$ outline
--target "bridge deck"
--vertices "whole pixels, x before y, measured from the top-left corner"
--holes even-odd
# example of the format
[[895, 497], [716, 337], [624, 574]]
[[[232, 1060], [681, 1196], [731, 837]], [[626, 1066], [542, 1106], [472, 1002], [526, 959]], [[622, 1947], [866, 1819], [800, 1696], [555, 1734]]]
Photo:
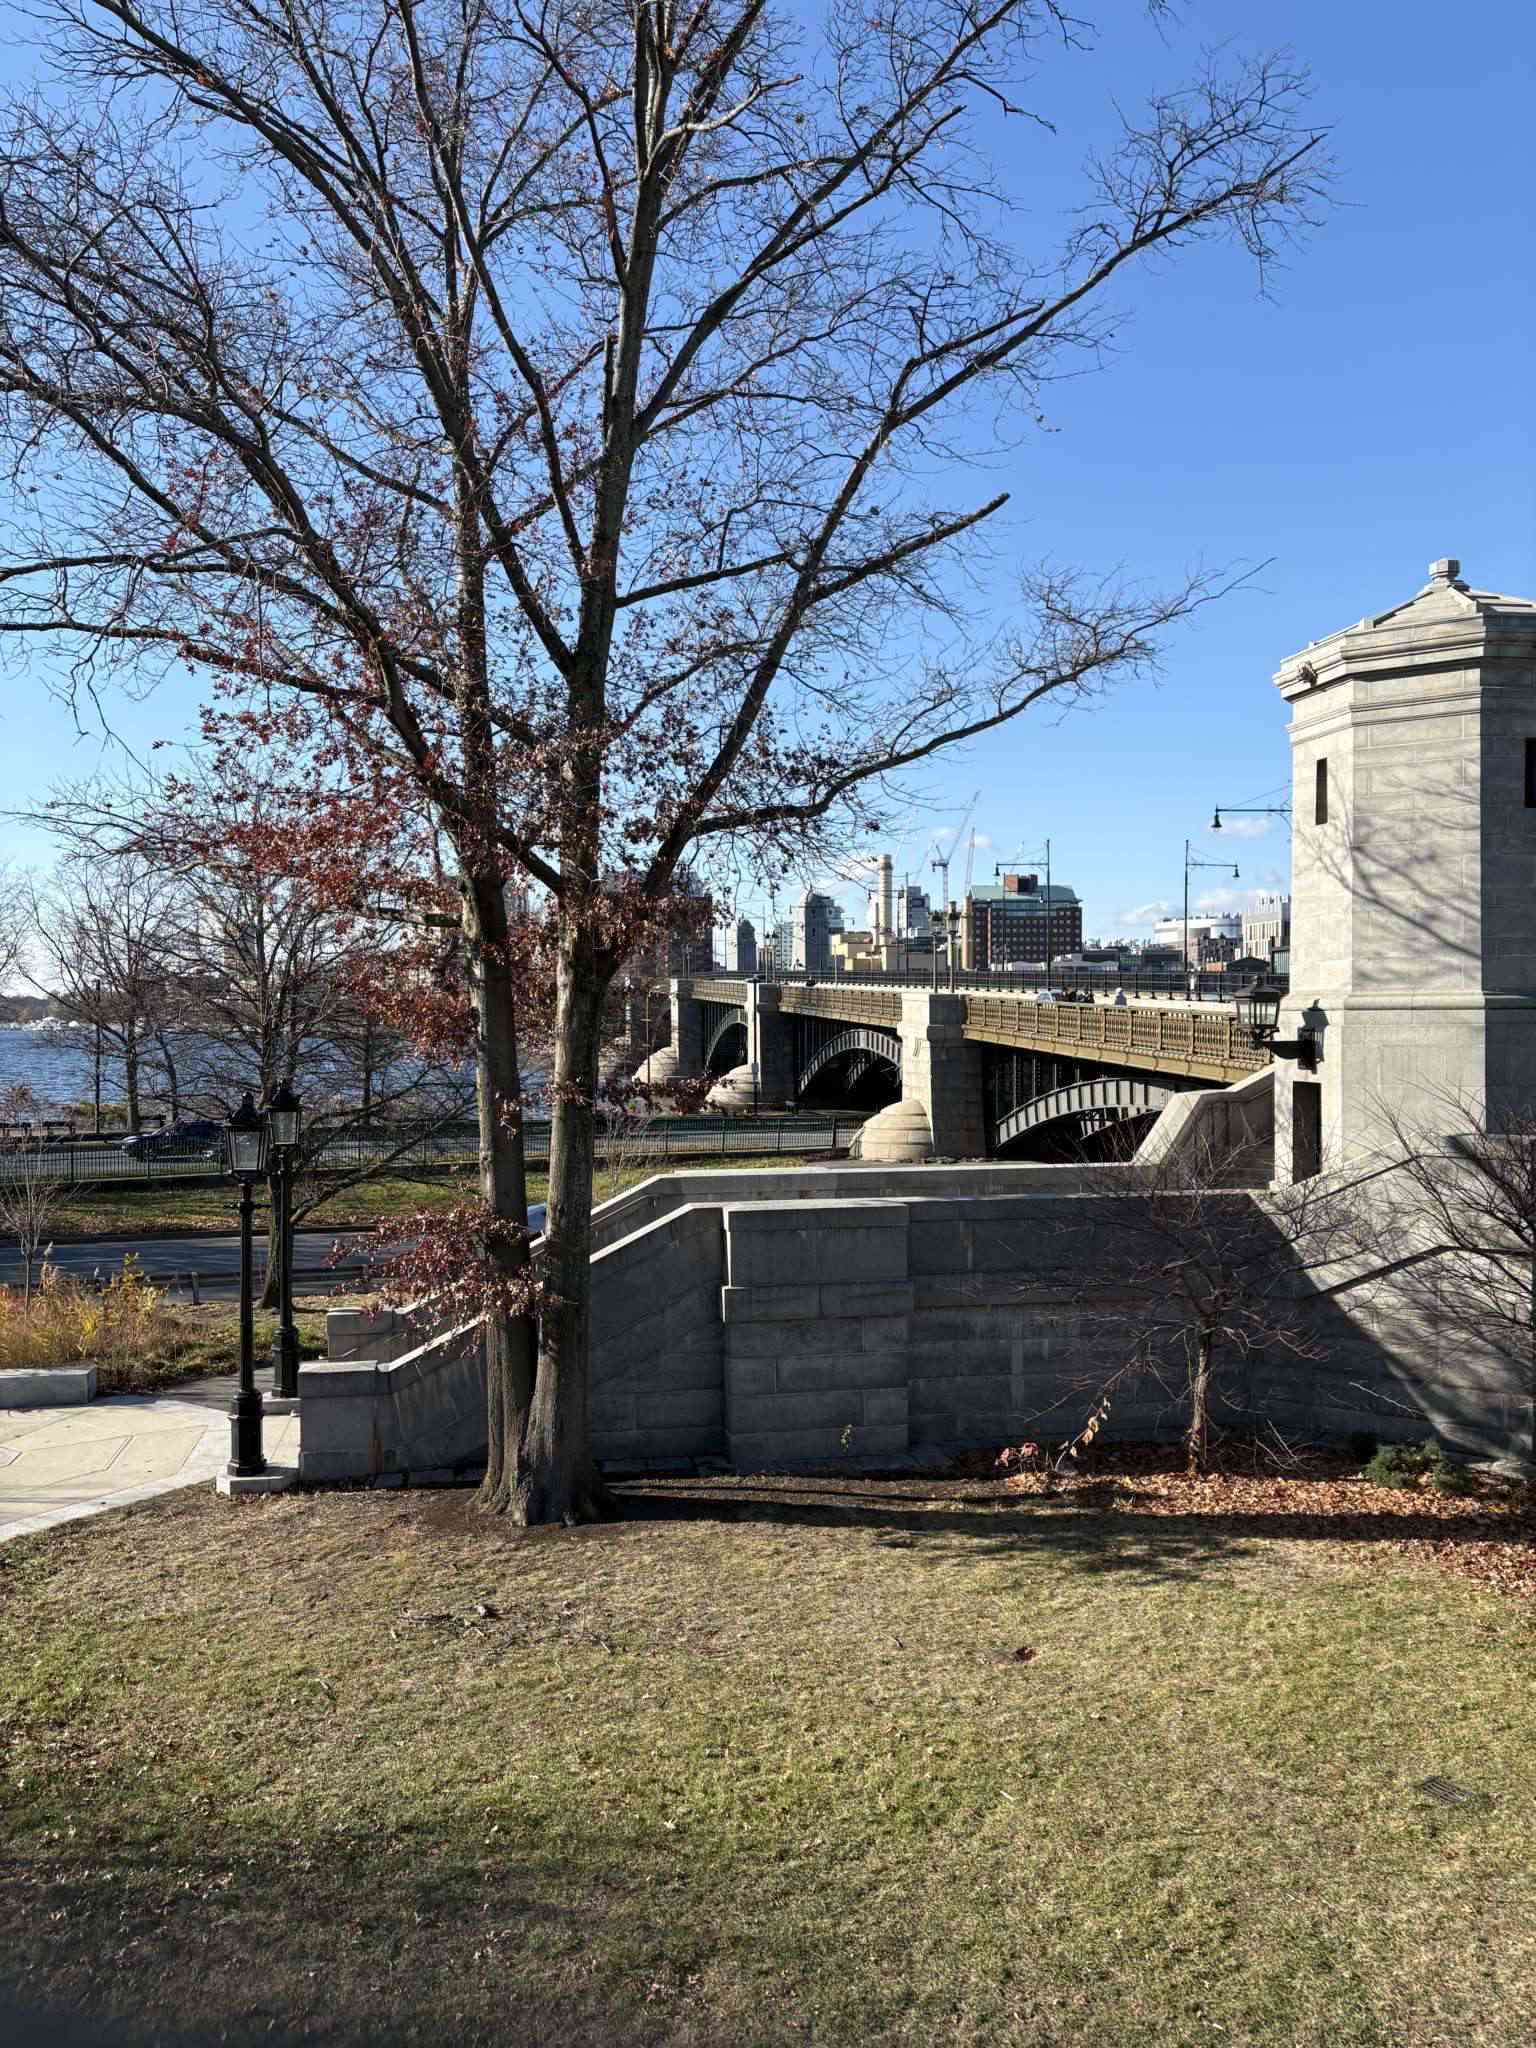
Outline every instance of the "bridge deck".
[[965, 996], [962, 1034], [971, 1041], [1058, 1052], [1107, 1064], [1223, 1082], [1233, 1082], [1269, 1064], [1269, 1052], [1254, 1045], [1248, 1031], [1229, 1013], [1185, 1005], [1052, 1005], [1008, 997]]
[[[1110, 1065], [1225, 1083], [1237, 1081], [1269, 1064], [1270, 1056], [1228, 1010], [1212, 1005], [1139, 1002], [1120, 1007], [1110, 1004], [1046, 1004], [1021, 996], [960, 992], [964, 1037], [975, 1042], [1062, 1054]], [[866, 1026], [899, 1028], [903, 990], [887, 986], [864, 988], [844, 982], [780, 986], [779, 1013], [833, 1019]], [[748, 1003], [750, 986], [745, 981], [713, 978], [693, 985], [712, 1002]]]

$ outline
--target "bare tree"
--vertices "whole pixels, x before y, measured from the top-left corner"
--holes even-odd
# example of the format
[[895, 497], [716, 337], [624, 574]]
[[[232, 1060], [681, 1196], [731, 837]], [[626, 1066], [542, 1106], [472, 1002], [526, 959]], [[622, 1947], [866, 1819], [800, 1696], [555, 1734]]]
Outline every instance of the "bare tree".
[[108, 860], [86, 854], [61, 861], [49, 885], [30, 891], [29, 910], [39, 971], [34, 983], [55, 997], [64, 1025], [87, 1029], [121, 1083], [130, 1129], [139, 1129], [157, 1034], [170, 1018], [174, 969], [174, 890], [164, 875], [144, 859]]
[[1360, 1237], [1354, 1185], [1340, 1186], [1319, 1177], [1290, 1188], [1258, 1192], [1242, 1185], [1258, 1147], [1253, 1141], [1216, 1141], [1196, 1131], [1162, 1158], [1085, 1170], [1077, 1179], [1082, 1196], [1067, 1203], [1046, 1255], [1055, 1282], [1117, 1362], [1081, 1376], [1080, 1390], [1100, 1418], [1130, 1390], [1159, 1389], [1184, 1420], [1183, 1438], [1191, 1477], [1208, 1470], [1212, 1430], [1221, 1411], [1248, 1422], [1247, 1369], [1259, 1357], [1323, 1360], [1330, 1350], [1317, 1303], [1335, 1290], [1342, 1262], [1359, 1259]]
[[20, 1154], [0, 1161], [0, 1235], [15, 1241], [22, 1262], [23, 1308], [30, 1308], [37, 1260], [50, 1242], [53, 1221], [70, 1188], [54, 1162], [35, 1154]]
[[13, 981], [21, 963], [28, 926], [28, 904], [25, 886], [12, 869], [0, 864], [0, 992]]
[[[156, 1001], [141, 1025], [140, 1060], [152, 1060], [174, 1104], [223, 1118], [247, 1092], [264, 1101], [288, 1078], [303, 1092], [307, 1115], [295, 1161], [294, 1225], [301, 1224], [342, 1193], [409, 1161], [427, 1134], [466, 1115], [472, 1092], [448, 1064], [420, 1057], [375, 1013], [371, 983], [391, 970], [390, 935], [377, 918], [361, 922], [311, 881], [251, 857], [292, 823], [291, 808], [228, 768], [165, 784], [75, 785], [54, 796], [38, 815], [90, 873], [157, 879], [162, 976]], [[274, 1305], [278, 1267], [275, 1211], [271, 1214], [263, 1307]], [[374, 1145], [363, 1142], [370, 1124], [404, 1115], [412, 1126]]]
[[1492, 1130], [1479, 1102], [1450, 1091], [1433, 1098], [1412, 1117], [1392, 1102], [1376, 1105], [1384, 1143], [1369, 1210], [1369, 1247], [1380, 1270], [1389, 1274], [1398, 1309], [1415, 1319], [1426, 1342], [1449, 1340], [1472, 1358], [1499, 1359], [1511, 1368], [1530, 1405], [1529, 1433], [1522, 1457], [1536, 1465], [1536, 1105], [1517, 1105], [1502, 1112]]
[[[0, 153], [0, 432], [19, 480], [37, 475], [0, 560], [0, 633], [75, 649], [99, 692], [115, 659], [133, 691], [180, 661], [218, 680], [227, 735], [308, 748], [433, 811], [456, 856], [476, 1049], [490, 1320], [487, 1503], [532, 1523], [605, 1512], [587, 1427], [588, 1274], [599, 1029], [607, 986], [647, 931], [666, 926], [682, 861], [745, 846], [770, 866], [875, 827], [897, 776], [1048, 701], [1063, 706], [1151, 666], [1161, 632], [1215, 592], [1218, 578], [1152, 594], [1047, 567], [1028, 573], [1004, 627], [981, 619], [971, 586], [1005, 494], [966, 496], [978, 455], [1036, 424], [1051, 377], [1092, 363], [1132, 269], [1210, 238], [1235, 238], [1263, 267], [1315, 209], [1325, 171], [1295, 72], [1263, 61], [1158, 100], [1084, 167], [1080, 202], [1053, 247], [1020, 248], [1017, 197], [986, 162], [981, 110], [1045, 137], [1043, 66], [1088, 33], [1053, 0], [901, 0], [877, 16], [838, 0], [815, 30], [760, 0], [655, 5], [364, 0], [341, 16], [308, 0], [44, 0], [68, 92], [12, 100]], [[547, 1274], [533, 1351], [520, 1130], [517, 951], [504, 900], [509, 877], [543, 890], [554, 1010]]]

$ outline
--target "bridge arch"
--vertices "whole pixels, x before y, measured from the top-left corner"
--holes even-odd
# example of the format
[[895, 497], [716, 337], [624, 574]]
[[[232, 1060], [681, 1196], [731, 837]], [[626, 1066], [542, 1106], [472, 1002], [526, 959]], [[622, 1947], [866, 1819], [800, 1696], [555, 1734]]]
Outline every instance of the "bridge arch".
[[1171, 1086], [1124, 1076], [1111, 1076], [1073, 1083], [1031, 1098], [1002, 1118], [995, 1127], [994, 1142], [997, 1150], [1047, 1123], [1093, 1115], [1098, 1121], [1120, 1121], [1160, 1110], [1176, 1092]]
[[854, 1026], [838, 1034], [816, 1048], [799, 1074], [798, 1091], [802, 1099], [826, 1069], [841, 1061], [847, 1063], [843, 1078], [845, 1086], [851, 1090], [874, 1070], [879, 1069], [887, 1083], [894, 1079], [898, 1095], [901, 1066], [901, 1042], [896, 1033], [869, 1026]]
[[[724, 1073], [745, 1062], [747, 1055], [747, 1017], [744, 1008], [735, 1008], [719, 1017], [705, 1043], [703, 1067], [711, 1074]], [[733, 1038], [733, 1034], [739, 1034], [739, 1043]]]

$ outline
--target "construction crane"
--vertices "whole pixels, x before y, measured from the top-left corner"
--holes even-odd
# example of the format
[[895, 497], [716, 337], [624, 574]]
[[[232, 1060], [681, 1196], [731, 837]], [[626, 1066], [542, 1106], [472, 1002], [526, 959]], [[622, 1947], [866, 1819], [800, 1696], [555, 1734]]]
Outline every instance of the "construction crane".
[[[971, 798], [949, 841], [948, 850], [942, 853], [937, 839], [930, 850], [932, 870], [940, 876], [940, 908], [948, 909], [948, 882], [950, 865], [962, 835], [969, 824], [982, 792], [979, 788]], [[968, 860], [967, 871], [967, 888], [969, 888], [970, 864]], [[974, 832], [970, 851], [974, 854]]]

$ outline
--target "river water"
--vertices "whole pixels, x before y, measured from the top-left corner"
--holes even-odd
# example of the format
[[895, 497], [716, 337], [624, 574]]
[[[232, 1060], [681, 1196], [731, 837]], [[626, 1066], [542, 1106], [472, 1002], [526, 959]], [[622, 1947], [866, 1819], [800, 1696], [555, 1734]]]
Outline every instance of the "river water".
[[[71, 1029], [0, 1026], [0, 1096], [18, 1084], [29, 1088], [41, 1107], [21, 1113], [34, 1117], [60, 1116], [68, 1104], [92, 1104], [94, 1083], [94, 1032], [88, 1027]], [[301, 1093], [352, 1099], [360, 1083], [355, 1071], [326, 1075], [326, 1050], [317, 1047], [312, 1072], [298, 1076]], [[199, 1042], [195, 1034], [184, 1034], [174, 1048], [184, 1101], [195, 1102], [200, 1073], [206, 1078], [210, 1070], [199, 1060]], [[122, 1063], [103, 1050], [100, 1095], [105, 1108], [123, 1101]], [[147, 1115], [166, 1107], [157, 1097], [160, 1073], [151, 1055], [147, 1056], [140, 1087]], [[412, 1064], [404, 1063], [375, 1072], [376, 1086], [395, 1085], [415, 1076]], [[223, 1053], [213, 1071], [229, 1072], [229, 1056]], [[204, 1106], [191, 1113], [208, 1114]]]
[[[66, 1102], [91, 1100], [94, 1073], [93, 1035], [88, 1029], [59, 1034], [14, 1025], [0, 1027], [0, 1093], [18, 1084], [29, 1086], [47, 1113], [56, 1113]], [[104, 1058], [102, 1079], [103, 1101], [116, 1101], [121, 1095], [121, 1072], [114, 1062]]]
[[[41, 1107], [22, 1113], [35, 1118], [61, 1116], [68, 1104], [91, 1104], [94, 1084], [94, 1032], [88, 1027], [67, 1030], [0, 1024], [0, 1096], [19, 1083], [30, 1089]], [[360, 1081], [354, 1069], [328, 1078], [324, 1049], [317, 1049], [313, 1071], [297, 1076], [300, 1093], [355, 1104]], [[194, 1099], [198, 1080], [197, 1039], [189, 1033], [175, 1049], [185, 1099]], [[101, 1094], [104, 1107], [122, 1102], [122, 1064], [103, 1052]], [[376, 1086], [393, 1088], [409, 1083], [419, 1072], [409, 1060], [376, 1072]], [[151, 1062], [141, 1085], [147, 1115], [165, 1108], [156, 1098], [156, 1071]], [[542, 1102], [544, 1069], [532, 1067], [523, 1078], [531, 1106]], [[227, 1072], [229, 1062], [226, 1054], [219, 1064]], [[198, 1107], [192, 1114], [209, 1113]]]

